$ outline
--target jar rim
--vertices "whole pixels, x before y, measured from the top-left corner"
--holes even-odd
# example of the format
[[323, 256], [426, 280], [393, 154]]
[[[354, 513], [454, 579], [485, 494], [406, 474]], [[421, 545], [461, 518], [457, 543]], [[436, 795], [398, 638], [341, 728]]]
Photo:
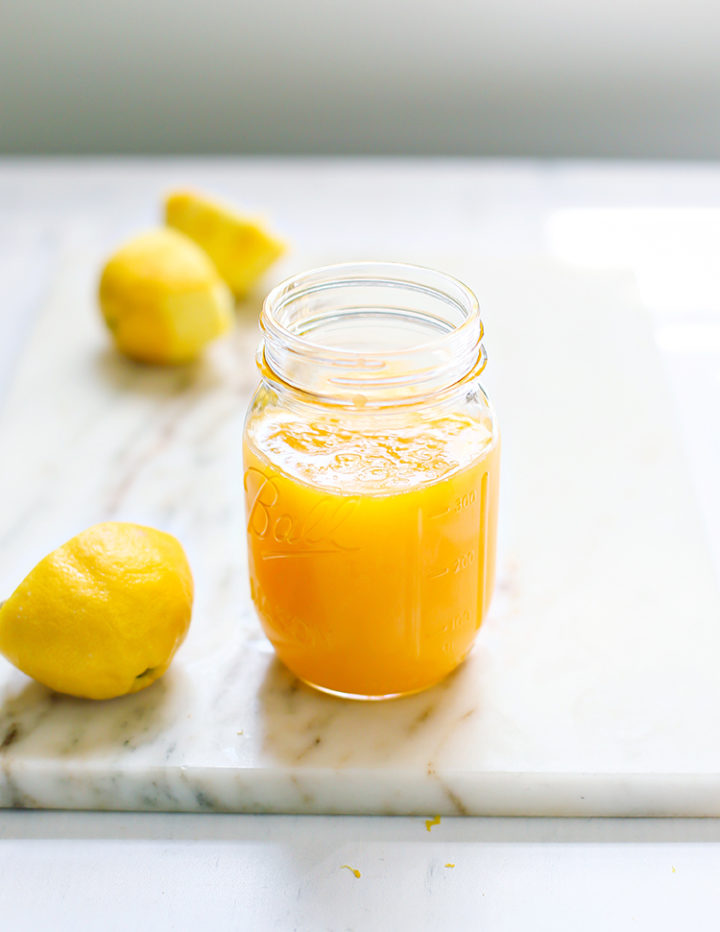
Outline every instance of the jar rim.
[[[320, 349], [331, 349], [334, 354], [351, 357], [373, 355], [350, 349], [340, 349], [315, 342], [299, 335], [281, 322], [273, 312], [276, 306], [282, 306], [282, 296], [292, 293], [295, 298], [303, 284], [321, 276], [329, 278], [327, 284], [319, 284], [311, 289], [301, 289], [306, 292], [328, 287], [376, 280], [383, 271], [396, 274], [383, 276], [383, 281], [419, 290], [429, 290], [413, 284], [413, 276], [430, 274], [444, 281], [464, 297], [470, 310], [460, 325], [449, 329], [439, 337], [413, 347], [419, 350], [431, 345], [436, 346], [456, 334], [469, 330], [480, 317], [479, 303], [475, 294], [464, 282], [448, 273], [426, 266], [416, 264], [387, 261], [362, 260], [315, 267], [290, 276], [274, 286], [264, 299], [260, 322], [264, 333], [272, 332], [291, 342], [300, 341], [303, 345]], [[390, 349], [381, 351], [383, 356], [402, 355], [408, 351], [404, 349], [395, 350]], [[373, 276], [361, 274], [375, 269]], [[405, 278], [399, 276], [401, 272], [405, 273]], [[433, 293], [439, 294], [436, 288]]]
[[[367, 395], [387, 401], [457, 383], [477, 369], [478, 359], [484, 359], [483, 329], [477, 297], [469, 287], [451, 274], [420, 265], [382, 261], [354, 261], [318, 267], [290, 276], [273, 288], [264, 300], [260, 323], [264, 336], [262, 350], [263, 364], [284, 382], [307, 393], [340, 399], [344, 394]], [[312, 331], [318, 325], [348, 321], [353, 314], [374, 317], [375, 322], [384, 317], [400, 325], [412, 323], [439, 333], [400, 347], [379, 345], [368, 348], [336, 345], [313, 338]], [[336, 296], [367, 288], [377, 289], [383, 298], [403, 292], [406, 301], [415, 302], [415, 306], [396, 306], [389, 301], [365, 301], [347, 306]]]

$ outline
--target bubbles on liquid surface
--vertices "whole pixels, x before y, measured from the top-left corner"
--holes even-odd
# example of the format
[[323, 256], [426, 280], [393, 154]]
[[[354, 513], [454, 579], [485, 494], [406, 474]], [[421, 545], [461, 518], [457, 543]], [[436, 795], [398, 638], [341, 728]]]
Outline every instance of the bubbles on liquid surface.
[[255, 452], [278, 470], [310, 485], [369, 494], [384, 494], [433, 483], [467, 467], [486, 452], [493, 440], [490, 419], [479, 420], [468, 415], [456, 413], [429, 418], [411, 414], [402, 425], [376, 427], [371, 414], [362, 419], [344, 420], [329, 415], [309, 421], [297, 413], [277, 406], [268, 406], [252, 418], [248, 426], [248, 440]]

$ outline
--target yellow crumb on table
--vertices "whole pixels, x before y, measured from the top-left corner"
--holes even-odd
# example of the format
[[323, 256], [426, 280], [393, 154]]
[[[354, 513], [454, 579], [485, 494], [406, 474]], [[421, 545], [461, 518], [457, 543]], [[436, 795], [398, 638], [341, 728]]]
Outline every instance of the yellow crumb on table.
[[426, 829], [429, 833], [433, 827], [441, 823], [441, 818], [438, 814], [431, 819], [426, 819], [425, 822]]
[[347, 869], [357, 878], [361, 878], [361, 872], [347, 864], [341, 865], [341, 869]]
[[454, 868], [456, 864], [452, 863], [449, 862], [444, 865], [447, 868]]

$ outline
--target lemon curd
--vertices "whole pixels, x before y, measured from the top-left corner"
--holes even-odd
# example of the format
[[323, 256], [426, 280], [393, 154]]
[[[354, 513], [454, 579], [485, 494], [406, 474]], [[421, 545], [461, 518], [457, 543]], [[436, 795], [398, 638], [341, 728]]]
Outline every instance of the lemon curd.
[[[415, 692], [439, 681], [464, 660], [487, 610], [493, 588], [499, 485], [499, 439], [494, 414], [476, 379], [484, 364], [479, 316], [462, 336], [468, 352], [442, 344], [477, 313], [472, 294], [448, 276], [404, 266], [357, 264], [342, 269], [318, 270], [272, 292], [264, 309], [265, 344], [260, 355], [262, 382], [250, 408], [244, 438], [244, 477], [251, 593], [263, 627], [278, 656], [298, 677], [316, 688], [352, 698], [386, 698]], [[415, 298], [418, 277], [425, 292], [438, 290], [451, 298], [417, 313], [406, 295], [400, 308], [386, 293], [389, 278]], [[301, 314], [280, 316], [277, 307], [297, 310], [299, 290]], [[362, 288], [361, 323], [352, 291]], [[283, 350], [278, 353], [278, 318]]]

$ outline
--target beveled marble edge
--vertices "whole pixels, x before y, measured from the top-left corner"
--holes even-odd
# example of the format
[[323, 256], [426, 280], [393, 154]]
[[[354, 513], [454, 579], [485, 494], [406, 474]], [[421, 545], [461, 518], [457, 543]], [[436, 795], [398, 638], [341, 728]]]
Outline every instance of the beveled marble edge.
[[255, 771], [201, 767], [107, 770], [80, 777], [71, 765], [59, 771], [58, 761], [28, 761], [15, 767], [4, 765], [0, 782], [0, 808], [171, 812], [425, 816], [654, 817], [720, 817], [720, 773], [590, 774], [541, 773], [429, 774], [425, 780], [413, 782], [403, 773], [379, 773], [374, 780], [363, 770], [264, 772], [260, 781]]

